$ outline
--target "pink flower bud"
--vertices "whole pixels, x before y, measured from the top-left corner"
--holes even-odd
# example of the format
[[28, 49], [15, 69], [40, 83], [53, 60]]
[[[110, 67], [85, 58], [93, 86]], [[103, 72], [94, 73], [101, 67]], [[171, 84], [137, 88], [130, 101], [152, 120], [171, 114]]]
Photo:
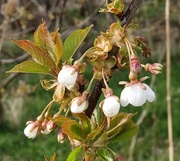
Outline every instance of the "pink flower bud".
[[163, 65], [159, 63], [149, 64], [149, 63], [144, 66], [145, 70], [151, 72], [153, 74], [160, 74], [162, 70], [163, 66]]
[[[57, 125], [51, 120], [49, 120], [46, 124], [44, 129], [42, 130], [41, 131], [42, 134], [48, 134], [55, 129]], [[43, 123], [42, 122], [42, 124], [43, 124]]]
[[135, 73], [140, 74], [142, 70], [141, 64], [138, 57], [136, 55], [132, 55], [130, 59], [130, 70]]
[[63, 131], [61, 127], [58, 133], [57, 138], [57, 139], [59, 143], [63, 143], [66, 137], [65, 133]]

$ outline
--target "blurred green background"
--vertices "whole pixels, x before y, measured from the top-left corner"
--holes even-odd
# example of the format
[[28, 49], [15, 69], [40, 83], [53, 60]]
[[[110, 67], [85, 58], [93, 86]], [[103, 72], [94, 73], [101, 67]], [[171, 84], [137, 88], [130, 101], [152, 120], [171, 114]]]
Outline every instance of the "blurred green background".
[[[0, 111], [0, 161], [40, 161], [44, 160], [44, 155], [48, 157], [52, 156], [55, 151], [57, 155], [57, 160], [64, 161], [71, 149], [68, 140], [63, 144], [57, 143], [57, 131], [56, 130], [48, 135], [41, 135], [33, 140], [26, 138], [23, 132], [25, 125], [28, 120], [35, 120], [42, 110], [51, 100], [52, 93], [44, 90], [40, 84], [40, 80], [48, 77], [43, 75], [27, 74], [7, 74], [6, 71], [11, 69], [14, 65], [22, 61], [29, 58], [25, 53], [9, 40], [9, 38], [22, 39], [32, 39], [33, 33], [44, 18], [50, 31], [54, 31], [59, 27], [63, 41], [74, 29], [83, 28], [91, 24], [95, 25], [76, 54], [81, 55], [85, 50], [93, 44], [93, 40], [101, 31], [105, 31], [111, 23], [117, 20], [113, 15], [96, 12], [104, 5], [104, 0], [53, 0], [31, 0], [27, 1], [19, 0], [1, 0], [0, 24], [0, 86], [1, 90]], [[147, 38], [152, 51], [152, 56], [147, 59], [143, 58], [142, 62], [161, 62], [164, 66], [163, 73], [157, 76], [147, 75], [151, 77], [145, 82], [151, 85], [156, 94], [156, 101], [150, 104], [147, 104], [142, 107], [135, 107], [129, 106], [125, 108], [121, 108], [121, 112], [139, 112], [133, 121], [137, 121], [144, 109], [148, 112], [141, 125], [137, 138], [133, 157], [133, 161], [168, 161], [168, 134], [166, 102], [166, 66], [165, 27], [165, 0], [146, 0], [138, 10], [135, 17], [135, 22], [138, 22], [139, 26], [135, 31], [135, 35], [143, 36]], [[180, 21], [179, 12], [180, 2], [177, 0], [172, 0], [170, 8], [171, 38], [171, 87], [173, 125], [174, 153], [175, 161], [178, 161], [180, 157], [180, 120], [179, 118], [180, 114], [180, 78], [179, 74], [180, 64]], [[128, 71], [123, 71], [119, 72], [115, 71], [114, 75], [110, 82], [110, 87], [116, 90], [114, 92], [118, 97], [123, 88], [117, 84], [121, 80], [127, 80], [128, 76]], [[108, 145], [125, 158], [128, 158], [129, 151], [131, 140], [115, 145]], [[90, 69], [86, 76], [88, 79], [91, 75]], [[10, 17], [7, 24], [7, 15]], [[125, 0], [127, 4], [131, 1]], [[145, 72], [140, 75], [145, 76]]]

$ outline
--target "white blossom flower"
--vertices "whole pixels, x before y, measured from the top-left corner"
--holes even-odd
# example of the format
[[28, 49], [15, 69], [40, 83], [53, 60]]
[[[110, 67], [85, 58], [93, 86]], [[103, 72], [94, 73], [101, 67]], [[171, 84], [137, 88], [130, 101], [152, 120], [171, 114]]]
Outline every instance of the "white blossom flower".
[[73, 113], [80, 113], [84, 112], [87, 108], [88, 107], [88, 103], [87, 100], [85, 100], [82, 102], [80, 102], [80, 98], [78, 97], [77, 97], [72, 100], [71, 111]]
[[61, 69], [61, 70], [58, 75], [58, 82], [64, 86], [69, 90], [72, 90], [76, 82], [77, 76], [78, 76], [78, 72], [76, 71], [75, 70], [72, 66], [66, 65]]
[[32, 122], [34, 121], [28, 121], [27, 124], [26, 128], [24, 129], [24, 133], [28, 138], [32, 138], [33, 139], [38, 135], [40, 127], [40, 123], [38, 121]]
[[127, 106], [128, 104], [132, 104], [134, 106], [142, 106], [146, 101], [147, 99], [149, 102], [153, 102], [155, 99], [155, 94], [152, 90], [147, 84], [143, 83], [142, 83], [146, 88], [147, 89], [143, 89], [140, 85], [136, 84], [133, 84], [124, 88], [120, 96], [120, 102], [123, 107]]
[[112, 117], [116, 115], [119, 111], [120, 107], [119, 99], [115, 96], [109, 96], [111, 97], [107, 97], [103, 102], [102, 109], [104, 113], [107, 117]]

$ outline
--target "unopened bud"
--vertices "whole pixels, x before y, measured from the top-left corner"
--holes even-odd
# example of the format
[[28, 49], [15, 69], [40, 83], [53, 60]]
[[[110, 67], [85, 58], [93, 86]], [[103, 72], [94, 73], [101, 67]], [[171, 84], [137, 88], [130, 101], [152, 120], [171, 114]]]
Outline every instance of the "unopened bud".
[[110, 12], [116, 15], [120, 15], [122, 12], [124, 8], [124, 3], [121, 3], [120, 0], [115, 0], [111, 3], [107, 4], [108, 12]]
[[57, 138], [57, 139], [59, 143], [63, 143], [66, 137], [65, 133], [63, 131], [61, 127], [58, 133]]
[[149, 64], [149, 63], [144, 66], [145, 70], [151, 72], [153, 74], [160, 74], [162, 71], [163, 65], [159, 63]]
[[141, 64], [139, 59], [136, 55], [132, 55], [130, 59], [130, 70], [135, 73], [140, 74], [142, 70]]

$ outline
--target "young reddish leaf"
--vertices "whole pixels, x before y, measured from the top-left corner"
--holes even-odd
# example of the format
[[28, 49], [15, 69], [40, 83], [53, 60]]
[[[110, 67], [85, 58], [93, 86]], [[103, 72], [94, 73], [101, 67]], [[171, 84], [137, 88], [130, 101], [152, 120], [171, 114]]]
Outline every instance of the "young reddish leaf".
[[34, 35], [34, 43], [45, 51], [50, 55], [54, 62], [55, 62], [56, 66], [58, 65], [62, 54], [62, 41], [60, 37], [60, 33], [59, 35], [58, 30], [55, 32], [50, 33], [48, 30], [45, 22], [41, 23], [35, 32]]
[[48, 34], [49, 37], [50, 34], [46, 26], [45, 22], [41, 23], [43, 24], [40, 24], [34, 33], [34, 43], [38, 46], [44, 50], [46, 50], [46, 42], [45, 38], [46, 38]]
[[32, 61], [26, 61], [20, 64], [18, 64], [13, 68], [9, 71], [7, 72], [9, 73], [13, 72], [28, 73], [34, 73], [45, 74], [49, 74], [50, 70], [46, 67], [36, 63]]
[[78, 147], [74, 148], [68, 156], [67, 160], [65, 161], [83, 161], [84, 159], [85, 154], [85, 150], [84, 147], [80, 146], [76, 146]]
[[63, 46], [62, 41], [60, 35], [60, 34], [57, 30], [56, 32], [52, 32], [51, 35], [55, 44], [56, 59], [56, 67], [58, 65], [61, 59], [63, 50]]
[[63, 50], [62, 61], [64, 61], [64, 62], [69, 60], [74, 54], [82, 42], [85, 38], [92, 27], [94, 25], [89, 25], [91, 26], [84, 28], [86, 29], [81, 29], [77, 30], [68, 36], [65, 41], [63, 46]]
[[47, 53], [39, 47], [31, 42], [27, 40], [16, 40], [12, 39], [17, 45], [31, 55], [32, 57], [37, 63], [42, 65], [50, 69], [51, 69], [55, 68], [55, 64], [52, 59], [48, 54], [49, 53]]
[[66, 122], [62, 125], [62, 128], [64, 132], [65, 133], [71, 138], [81, 141], [84, 139], [84, 136], [82, 128], [75, 120], [70, 121]]
[[63, 115], [59, 115], [59, 116], [52, 119], [53, 122], [57, 124], [57, 125], [61, 127], [64, 123], [68, 121], [72, 121], [71, 118], [68, 117]]

